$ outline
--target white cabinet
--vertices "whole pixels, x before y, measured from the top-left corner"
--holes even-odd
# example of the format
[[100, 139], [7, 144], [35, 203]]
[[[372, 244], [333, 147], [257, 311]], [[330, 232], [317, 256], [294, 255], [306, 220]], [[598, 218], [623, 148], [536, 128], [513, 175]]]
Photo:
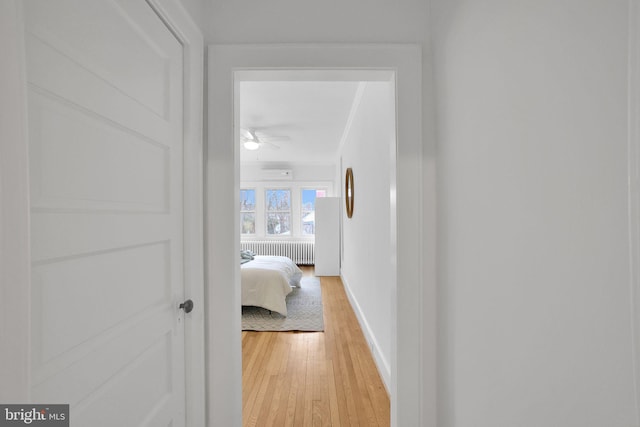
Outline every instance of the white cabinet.
[[315, 276], [338, 276], [340, 273], [340, 199], [336, 197], [316, 198], [315, 215]]

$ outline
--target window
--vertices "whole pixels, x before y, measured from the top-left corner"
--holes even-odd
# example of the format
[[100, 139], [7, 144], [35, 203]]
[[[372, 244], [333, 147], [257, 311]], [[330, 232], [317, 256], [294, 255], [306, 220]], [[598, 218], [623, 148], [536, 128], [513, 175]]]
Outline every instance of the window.
[[268, 189], [265, 191], [266, 217], [266, 223], [267, 227], [266, 232], [267, 235], [291, 235], [291, 193], [290, 189]]
[[313, 239], [315, 235], [315, 210], [317, 197], [330, 197], [332, 189], [330, 182], [316, 181], [307, 181], [303, 183], [291, 182], [293, 183], [247, 181], [241, 183], [239, 195], [240, 232], [242, 239], [283, 239], [292, 238]]
[[255, 220], [256, 216], [255, 189], [241, 189], [240, 194], [240, 216], [241, 234], [246, 235], [256, 234], [256, 224]]
[[302, 235], [310, 236], [315, 235], [315, 202], [317, 197], [326, 197], [326, 189], [303, 189], [301, 192], [301, 213]]

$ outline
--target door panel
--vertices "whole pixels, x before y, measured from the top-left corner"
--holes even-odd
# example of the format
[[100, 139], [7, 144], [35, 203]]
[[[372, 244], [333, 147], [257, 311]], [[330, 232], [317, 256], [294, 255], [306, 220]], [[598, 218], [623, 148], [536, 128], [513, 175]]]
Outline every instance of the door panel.
[[[29, 0], [25, 6], [25, 12], [29, 21], [29, 33], [55, 49], [49, 54], [63, 56], [91, 74], [82, 77], [88, 79], [97, 78], [122, 94], [134, 100], [158, 116], [167, 119], [170, 114], [171, 63], [173, 59], [167, 49], [171, 43], [179, 48], [179, 44], [155, 14], [144, 1], [97, 1], [67, 0], [61, 1]], [[60, 68], [49, 67], [48, 71], [64, 71]], [[69, 71], [79, 72], [73, 68]]]
[[184, 345], [183, 314], [177, 305], [183, 300], [182, 131], [182, 47], [146, 2], [126, 0], [27, 0], [25, 6], [29, 115], [31, 190], [32, 286], [32, 401], [71, 404], [71, 426], [105, 426], [184, 425]]
[[[29, 99], [31, 121], [36, 126], [31, 135], [30, 149], [34, 167], [32, 187], [33, 207], [55, 207], [98, 210], [118, 210], [132, 212], [167, 212], [169, 191], [165, 179], [168, 174], [170, 147], [120, 127], [101, 118], [50, 97], [36, 89], [32, 89]], [[62, 158], [55, 153], [70, 153]]]

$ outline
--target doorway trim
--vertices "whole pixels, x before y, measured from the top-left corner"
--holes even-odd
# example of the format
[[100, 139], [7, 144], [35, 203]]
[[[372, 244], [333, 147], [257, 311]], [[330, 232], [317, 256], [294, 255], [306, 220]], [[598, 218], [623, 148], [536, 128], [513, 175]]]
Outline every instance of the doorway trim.
[[640, 0], [629, 0], [629, 37], [628, 56], [629, 60], [628, 93], [628, 157], [628, 211], [629, 233], [630, 290], [632, 325], [632, 348], [634, 375], [634, 390], [636, 418], [640, 421], [640, 362], [638, 358], [640, 354], [640, 120], [638, 116], [640, 109]]
[[[397, 127], [395, 196], [397, 245], [392, 250], [396, 264], [396, 291], [392, 297], [392, 330], [395, 340], [392, 344], [390, 397], [392, 426], [413, 425], [434, 425], [435, 414], [425, 415], [423, 409], [435, 408], [435, 402], [424, 402], [424, 397], [433, 398], [434, 394], [424, 388], [424, 378], [434, 380], [435, 362], [430, 355], [435, 353], [435, 325], [424, 324], [424, 320], [436, 319], [434, 314], [423, 317], [423, 295], [435, 295], [434, 272], [423, 277], [423, 196], [422, 65], [421, 50], [418, 45], [391, 44], [387, 45], [213, 45], [208, 47], [208, 99], [206, 165], [206, 208], [207, 344], [208, 425], [242, 425], [242, 385], [240, 306], [240, 276], [237, 254], [239, 250], [239, 216], [235, 213], [239, 202], [239, 144], [235, 143], [234, 116], [238, 113], [234, 101], [234, 72], [242, 70], [304, 69], [393, 70], [396, 76], [396, 119]], [[428, 367], [422, 363], [425, 353], [428, 357]]]
[[[1, 123], [0, 129], [0, 235], [2, 244], [0, 254], [0, 340], [4, 343], [0, 347], [0, 403], [30, 403], [30, 318], [31, 290], [30, 273], [29, 188], [26, 77], [23, 2], [19, 0], [9, 0], [0, 5], [0, 45], [7, 54], [0, 68], [0, 86], [7, 95], [0, 98]], [[184, 8], [177, 2], [170, 0], [146, 0], [183, 46], [184, 121], [183, 126], [184, 156], [184, 235], [185, 297], [204, 303], [203, 206], [202, 186], [203, 182], [203, 116], [203, 58], [204, 46], [202, 34]], [[205, 425], [204, 338], [204, 310], [197, 310], [185, 321], [185, 337], [186, 425], [193, 427]]]
[[0, 44], [4, 59], [0, 68], [0, 89], [4, 95], [0, 99], [0, 324], [0, 361], [0, 401], [4, 403], [29, 402], [30, 364], [29, 356], [30, 336], [30, 284], [29, 197], [26, 85], [23, 12], [22, 0], [13, 0], [0, 3]]

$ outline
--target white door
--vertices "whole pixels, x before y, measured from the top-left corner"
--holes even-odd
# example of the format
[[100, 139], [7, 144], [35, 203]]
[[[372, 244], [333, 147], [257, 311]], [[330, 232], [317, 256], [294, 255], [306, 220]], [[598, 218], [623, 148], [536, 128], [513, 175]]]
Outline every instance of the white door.
[[185, 418], [184, 349], [184, 313], [177, 307], [183, 298], [182, 175], [182, 47], [144, 0], [25, 0], [31, 200], [32, 292], [31, 338], [32, 344], [31, 390], [33, 403], [70, 403], [72, 427], [153, 426], [183, 426]]

